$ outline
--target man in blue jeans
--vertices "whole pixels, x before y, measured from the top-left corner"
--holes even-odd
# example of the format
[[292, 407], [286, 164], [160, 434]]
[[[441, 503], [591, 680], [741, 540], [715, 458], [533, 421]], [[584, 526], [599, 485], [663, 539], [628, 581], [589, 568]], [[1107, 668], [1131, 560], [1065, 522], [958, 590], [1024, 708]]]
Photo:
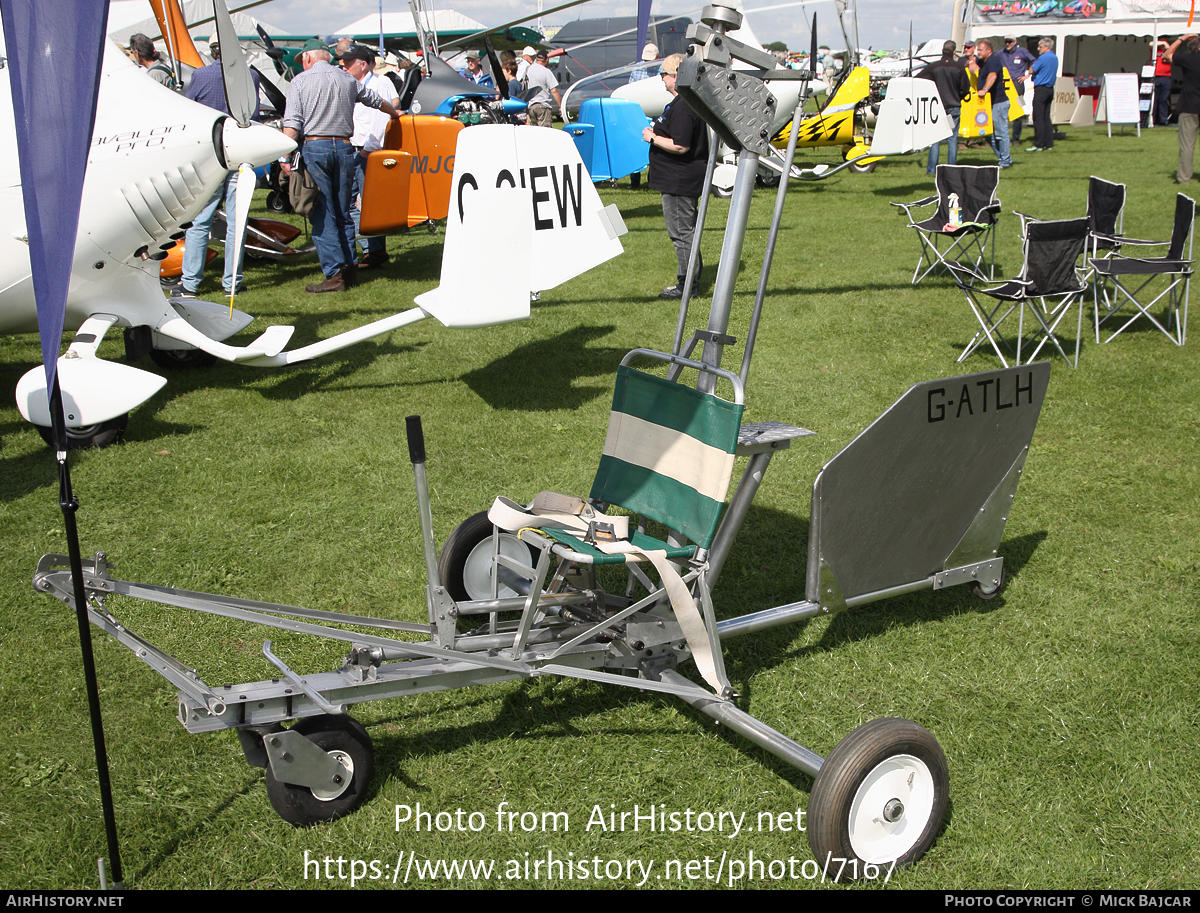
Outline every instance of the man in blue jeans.
[[[207, 257], [209, 237], [218, 207], [224, 200], [227, 219], [225, 250], [225, 265], [222, 285], [226, 295], [241, 291], [243, 280], [241, 271], [244, 246], [239, 252], [239, 261], [234, 265], [232, 254], [237, 235], [232, 215], [236, 210], [236, 173], [230, 173], [192, 223], [185, 236], [180, 286], [172, 296], [183, 299], [195, 298], [202, 280]], [[189, 99], [229, 114], [224, 90], [219, 47], [215, 42], [209, 46], [214, 62], [194, 71], [185, 94]], [[258, 120], [258, 95], [260, 80], [258, 72], [251, 71], [255, 92], [255, 109], [252, 119]]]
[[[357, 272], [351, 202], [357, 152], [351, 142], [354, 105], [358, 102], [381, 110], [394, 119], [399, 116], [394, 107], [343, 70], [331, 66], [332, 56], [327, 47], [317, 39], [311, 39], [304, 47], [301, 57], [303, 69], [290, 83], [283, 125], [284, 133], [294, 139], [304, 138], [302, 153], [304, 163], [318, 188], [318, 196], [312, 214], [313, 238], [325, 280], [305, 287], [309, 293], [340, 292], [353, 286]], [[283, 165], [284, 174], [291, 175], [291, 165]]]
[[[937, 87], [942, 105], [954, 131], [946, 142], [948, 146], [947, 163], [953, 165], [957, 162], [958, 133], [962, 100], [970, 94], [970, 85], [966, 70], [954, 58], [956, 47], [955, 41], [948, 40], [943, 43], [942, 58], [926, 67], [917, 74], [919, 78], [930, 79]], [[934, 176], [939, 159], [942, 142], [938, 142], [930, 147], [927, 165], [927, 174]]]
[[1005, 92], [1004, 77], [1004, 68], [1000, 58], [994, 53], [990, 40], [981, 38], [977, 44], [976, 55], [980, 63], [978, 95], [981, 100], [990, 94], [993, 131], [990, 143], [997, 156], [1000, 169], [1012, 167], [1009, 132], [1009, 111], [1010, 103]]

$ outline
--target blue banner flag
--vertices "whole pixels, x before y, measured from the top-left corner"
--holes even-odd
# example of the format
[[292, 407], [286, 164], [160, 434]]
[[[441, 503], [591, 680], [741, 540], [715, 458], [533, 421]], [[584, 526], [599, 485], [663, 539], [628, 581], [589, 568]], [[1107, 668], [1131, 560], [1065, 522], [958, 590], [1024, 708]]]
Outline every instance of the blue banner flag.
[[647, 34], [650, 18], [650, 13], [652, 0], [638, 0], [637, 31], [636, 37], [637, 45], [637, 49], [636, 60], [641, 60], [642, 56], [642, 52], [647, 42]]
[[108, 11], [108, 0], [0, 0], [8, 76], [11, 86], [30, 262], [48, 391], [52, 389], [62, 335], [85, 172], [95, 115]]

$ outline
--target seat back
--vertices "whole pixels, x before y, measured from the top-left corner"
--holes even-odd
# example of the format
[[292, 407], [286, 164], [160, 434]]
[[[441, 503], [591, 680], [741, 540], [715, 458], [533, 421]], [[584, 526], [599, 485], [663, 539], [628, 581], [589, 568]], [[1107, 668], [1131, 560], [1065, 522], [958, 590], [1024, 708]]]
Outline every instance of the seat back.
[[731, 478], [743, 406], [621, 365], [618, 369], [609, 428], [590, 498], [627, 509], [672, 528], [706, 550], [712, 543]]
[[1167, 256], [1168, 260], [1177, 260], [1190, 259], [1190, 248], [1185, 259], [1184, 247], [1188, 240], [1195, 217], [1196, 204], [1194, 200], [1183, 194], [1178, 193], [1171, 241]]
[[939, 164], [936, 170], [936, 185], [938, 193], [938, 211], [932, 223], [942, 225], [949, 221], [949, 199], [951, 194], [958, 194], [962, 222], [994, 223], [994, 215], [985, 209], [995, 202], [999, 176], [999, 166], [975, 166]]
[[1076, 264], [1084, 250], [1089, 232], [1089, 219], [1085, 217], [1071, 220], [1031, 221], [1027, 222], [1024, 246], [1025, 260], [1022, 276], [1029, 284], [1025, 293], [1027, 297], [1057, 295], [1079, 290], [1081, 283], [1075, 271]]
[[1095, 234], [1114, 236], [1120, 235], [1123, 221], [1123, 210], [1126, 199], [1126, 186], [1092, 176], [1089, 180], [1087, 204], [1088, 229]]

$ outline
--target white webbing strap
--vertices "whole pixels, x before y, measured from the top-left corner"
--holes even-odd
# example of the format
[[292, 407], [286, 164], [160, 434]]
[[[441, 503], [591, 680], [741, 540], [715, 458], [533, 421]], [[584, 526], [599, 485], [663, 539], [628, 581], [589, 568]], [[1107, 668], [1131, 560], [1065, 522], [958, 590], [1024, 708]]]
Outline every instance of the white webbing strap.
[[[703, 678], [717, 694], [723, 693], [724, 685], [716, 670], [711, 639], [693, 598], [677, 569], [668, 559], [665, 550], [642, 550], [625, 541], [587, 543], [607, 554], [622, 554], [626, 556], [642, 556], [654, 566], [660, 577], [675, 615]], [[523, 528], [552, 528], [568, 530], [575, 533], [587, 533], [589, 523], [581, 514], [537, 508], [537, 498], [530, 512], [506, 497], [497, 497], [488, 512], [488, 519], [499, 528], [514, 533]], [[556, 496], [565, 507], [568, 500], [578, 501], [567, 496]], [[593, 518], [597, 516], [590, 506], [586, 505], [586, 514]], [[543, 499], [544, 504], [553, 499]]]

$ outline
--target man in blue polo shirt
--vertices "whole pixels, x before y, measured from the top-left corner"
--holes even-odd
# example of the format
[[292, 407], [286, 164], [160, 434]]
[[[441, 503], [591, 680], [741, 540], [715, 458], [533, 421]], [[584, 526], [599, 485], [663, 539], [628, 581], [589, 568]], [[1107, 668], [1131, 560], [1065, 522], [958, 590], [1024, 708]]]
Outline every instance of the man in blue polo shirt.
[[1039, 40], [1038, 56], [1031, 69], [1034, 88], [1033, 113], [1034, 133], [1034, 146], [1025, 150], [1029, 152], [1052, 150], [1054, 145], [1054, 130], [1051, 121], [1051, 109], [1058, 69], [1058, 58], [1053, 51], [1054, 38], [1044, 37]]

